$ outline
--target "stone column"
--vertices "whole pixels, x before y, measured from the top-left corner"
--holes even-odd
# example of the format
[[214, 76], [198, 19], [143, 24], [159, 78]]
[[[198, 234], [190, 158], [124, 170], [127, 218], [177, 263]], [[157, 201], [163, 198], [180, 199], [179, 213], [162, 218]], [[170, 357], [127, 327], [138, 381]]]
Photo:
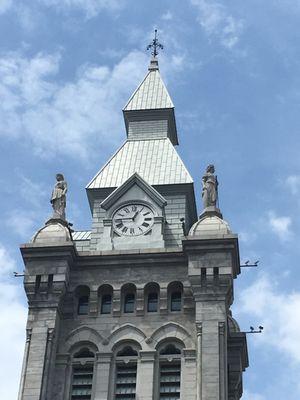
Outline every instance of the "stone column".
[[32, 329], [27, 329], [26, 332], [26, 341], [25, 345], [23, 362], [22, 367], [20, 383], [19, 388], [18, 400], [21, 400], [23, 396], [24, 387], [24, 383], [25, 377], [28, 361], [29, 351], [32, 333]]
[[183, 349], [183, 356], [181, 364], [181, 391], [180, 389], [181, 395], [181, 399], [188, 400], [196, 400], [197, 373], [197, 366], [196, 351], [193, 349]]
[[144, 295], [144, 289], [142, 288], [137, 288], [136, 293], [136, 314], [137, 316], [141, 316], [144, 315], [144, 306], [145, 302]]
[[106, 353], [96, 353], [96, 360], [94, 374], [94, 378], [93, 382], [95, 386], [94, 400], [108, 400], [111, 387], [110, 389], [110, 384], [113, 380], [110, 377], [111, 362], [112, 358], [112, 352]]
[[160, 290], [160, 314], [165, 315], [168, 313], [168, 303], [167, 288], [165, 287], [161, 287]]
[[138, 362], [137, 371], [136, 395], [136, 399], [141, 400], [153, 400], [154, 392], [154, 367], [156, 351], [139, 351], [140, 357]]
[[99, 301], [98, 296], [98, 290], [92, 290], [90, 291], [89, 306], [89, 312], [91, 316], [97, 316], [98, 314], [98, 305]]
[[121, 315], [121, 290], [119, 289], [114, 289], [113, 302], [113, 316], [116, 317]]
[[47, 326], [36, 326], [32, 328], [32, 332], [30, 345], [28, 353], [28, 359], [26, 373], [24, 377], [24, 385], [21, 400], [40, 400], [42, 393], [43, 374], [44, 370], [47, 342], [48, 330]]
[[68, 398], [68, 391], [70, 391], [70, 382], [71, 378], [70, 363], [70, 354], [60, 354], [56, 356], [55, 371], [55, 385], [52, 392], [53, 394], [53, 400], [63, 400]]
[[197, 391], [196, 389], [197, 396], [197, 400], [201, 400], [202, 392], [202, 326], [201, 322], [196, 324], [197, 338]]

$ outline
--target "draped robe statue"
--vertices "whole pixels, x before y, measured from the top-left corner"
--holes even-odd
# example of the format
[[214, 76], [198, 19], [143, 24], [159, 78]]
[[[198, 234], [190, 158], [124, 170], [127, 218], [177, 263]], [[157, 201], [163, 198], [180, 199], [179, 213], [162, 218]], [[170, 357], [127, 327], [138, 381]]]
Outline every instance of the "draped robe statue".
[[58, 218], [64, 220], [66, 219], [65, 213], [66, 203], [67, 183], [64, 179], [64, 176], [61, 174], [56, 174], [56, 179], [57, 181], [52, 192], [50, 203], [52, 204], [53, 210], [53, 218], [57, 219]]
[[215, 170], [214, 165], [210, 164], [206, 169], [206, 173], [203, 175], [202, 180], [202, 196], [203, 204], [204, 208], [211, 207], [217, 207], [218, 195], [218, 182], [217, 178], [214, 174]]

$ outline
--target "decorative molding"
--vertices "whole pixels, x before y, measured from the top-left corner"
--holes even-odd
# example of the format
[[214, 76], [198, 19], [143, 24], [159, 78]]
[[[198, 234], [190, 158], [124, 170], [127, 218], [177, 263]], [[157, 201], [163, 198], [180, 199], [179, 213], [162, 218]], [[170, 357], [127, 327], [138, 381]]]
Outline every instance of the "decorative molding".
[[32, 332], [32, 328], [28, 328], [27, 330], [26, 328], [26, 343], [30, 343], [31, 341]]
[[174, 339], [178, 340], [182, 342], [186, 348], [190, 348], [194, 346], [194, 343], [192, 337], [188, 331], [181, 325], [177, 323], [173, 322], [169, 322], [167, 323], [162, 325], [160, 328], [156, 329], [148, 339], [149, 340], [153, 341], [157, 344], [163, 340], [168, 339]]
[[135, 341], [141, 345], [142, 345], [142, 343], [146, 341], [146, 336], [143, 331], [132, 324], [127, 323], [127, 324], [122, 325], [114, 330], [106, 339], [108, 343], [113, 342], [112, 345], [115, 346], [116, 342], [125, 341]]

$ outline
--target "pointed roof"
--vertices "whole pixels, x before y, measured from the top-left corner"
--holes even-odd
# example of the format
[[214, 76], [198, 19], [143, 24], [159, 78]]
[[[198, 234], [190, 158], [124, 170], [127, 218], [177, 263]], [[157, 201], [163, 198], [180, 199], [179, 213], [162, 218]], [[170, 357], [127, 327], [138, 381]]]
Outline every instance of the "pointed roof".
[[[128, 138], [132, 138], [130, 132], [135, 129], [137, 121], [139, 122], [139, 129], [143, 134], [143, 138], [147, 138], [151, 139], [155, 134], [157, 137], [157, 131], [159, 124], [155, 127], [149, 123], [155, 121], [157, 125], [162, 120], [166, 127], [159, 133], [161, 137], [168, 137], [174, 145], [178, 144], [177, 132], [174, 109], [174, 105], [163, 81], [160, 74], [157, 57], [153, 57], [150, 62], [147, 74], [141, 83], [132, 95], [123, 110], [127, 134]], [[139, 140], [141, 135], [136, 133], [134, 139]]]
[[127, 140], [123, 145], [112, 157], [102, 169], [96, 175], [87, 186], [87, 189], [113, 188], [121, 186], [130, 176], [137, 172], [149, 185], [157, 185], [180, 184], [193, 183], [192, 178], [187, 170], [178, 154], [168, 138], [164, 139], [142, 140], [131, 141]]
[[130, 98], [123, 111], [144, 110], [149, 110], [167, 108], [175, 108], [169, 94], [160, 75], [157, 59], [153, 57], [150, 63], [147, 74], [142, 82], [135, 91]]

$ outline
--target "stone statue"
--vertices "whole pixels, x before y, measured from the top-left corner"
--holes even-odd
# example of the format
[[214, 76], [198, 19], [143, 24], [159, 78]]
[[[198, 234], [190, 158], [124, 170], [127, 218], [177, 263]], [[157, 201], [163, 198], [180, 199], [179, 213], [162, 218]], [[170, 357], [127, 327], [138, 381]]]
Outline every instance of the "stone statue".
[[65, 213], [66, 203], [67, 183], [64, 179], [64, 177], [61, 173], [56, 174], [56, 176], [57, 181], [52, 192], [50, 203], [51, 203], [54, 211], [53, 216], [54, 217], [52, 218], [65, 220], [66, 218]]
[[218, 183], [217, 176], [214, 175], [215, 170], [214, 165], [210, 164], [206, 169], [206, 173], [203, 175], [202, 180], [202, 194], [203, 204], [204, 208], [211, 207], [217, 207], [218, 195]]

